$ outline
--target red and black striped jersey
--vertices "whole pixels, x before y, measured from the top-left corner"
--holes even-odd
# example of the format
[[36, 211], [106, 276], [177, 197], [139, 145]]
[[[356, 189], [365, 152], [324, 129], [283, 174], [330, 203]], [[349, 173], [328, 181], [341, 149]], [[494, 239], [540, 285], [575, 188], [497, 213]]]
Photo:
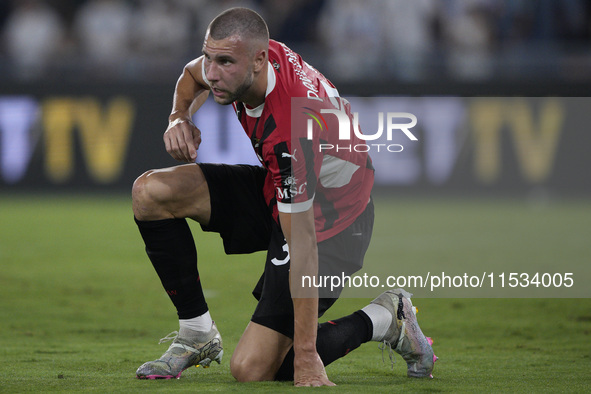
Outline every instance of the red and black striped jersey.
[[269, 46], [269, 61], [265, 102], [256, 108], [248, 108], [240, 102], [234, 102], [233, 107], [261, 163], [267, 170], [267, 178], [264, 188], [264, 195], [268, 205], [273, 209], [274, 217], [278, 221], [278, 211], [289, 213], [303, 212], [314, 206], [317, 242], [323, 241], [346, 229], [364, 210], [369, 201], [374, 179], [374, 172], [369, 155], [363, 149], [356, 151], [355, 147], [363, 143], [354, 133], [350, 133], [350, 140], [339, 140], [339, 118], [329, 113], [338, 109], [347, 116], [352, 127], [352, 116], [346, 100], [340, 98], [337, 90], [329, 80], [284, 44], [270, 39]]

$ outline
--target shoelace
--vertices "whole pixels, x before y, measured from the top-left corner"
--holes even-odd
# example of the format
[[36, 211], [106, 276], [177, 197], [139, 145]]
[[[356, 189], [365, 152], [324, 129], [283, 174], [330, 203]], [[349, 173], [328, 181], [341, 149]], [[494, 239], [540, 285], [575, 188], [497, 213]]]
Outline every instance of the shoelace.
[[392, 371], [394, 368], [394, 364], [396, 363], [396, 359], [394, 356], [394, 350], [393, 350], [391, 345], [388, 341], [384, 340], [378, 344], [378, 349], [381, 350], [382, 354], [382, 359], [383, 363], [385, 363], [384, 354], [384, 350], [386, 350], [387, 348], [389, 359], [390, 359], [391, 367]]
[[159, 341], [159, 345], [160, 344], [170, 341], [173, 341], [178, 337], [179, 333], [178, 331], [173, 331], [163, 338], [162, 337]]
[[177, 331], [173, 331], [163, 338], [159, 339], [159, 344], [161, 344], [169, 341], [173, 341], [174, 342], [170, 345], [169, 350], [173, 348], [181, 348], [188, 352], [198, 353], [200, 350], [180, 341], [175, 341], [177, 340], [179, 336], [179, 332]]

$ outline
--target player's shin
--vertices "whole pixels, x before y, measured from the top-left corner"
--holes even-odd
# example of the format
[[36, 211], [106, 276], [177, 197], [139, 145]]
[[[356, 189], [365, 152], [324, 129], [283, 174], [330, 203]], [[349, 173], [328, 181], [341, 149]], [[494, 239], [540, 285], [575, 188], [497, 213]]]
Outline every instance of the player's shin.
[[197, 254], [193, 238], [188, 225], [184, 219], [165, 219], [154, 221], [136, 221], [145, 244], [148, 256], [166, 291], [177, 310], [179, 319], [191, 319], [201, 315], [208, 311], [197, 268]]

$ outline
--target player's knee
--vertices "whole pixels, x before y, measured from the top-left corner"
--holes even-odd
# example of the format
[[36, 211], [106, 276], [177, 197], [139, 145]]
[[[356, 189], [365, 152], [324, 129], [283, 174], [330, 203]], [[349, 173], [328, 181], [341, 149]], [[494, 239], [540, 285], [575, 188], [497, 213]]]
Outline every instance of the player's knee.
[[247, 370], [246, 364], [242, 358], [234, 355], [231, 360], [230, 365], [230, 370], [232, 375], [238, 382], [242, 382], [253, 381], [250, 377]]
[[248, 356], [244, 357], [235, 353], [230, 362], [230, 370], [233, 377], [239, 382], [244, 382], [265, 381], [272, 380], [273, 378], [266, 369], [261, 365], [264, 364], [250, 359]]
[[162, 200], [161, 191], [162, 187], [156, 177], [150, 176], [155, 174], [154, 170], [149, 170], [136, 179], [132, 188], [132, 205], [134, 214], [138, 220], [150, 220], [157, 210], [159, 203], [157, 202]]
[[149, 174], [153, 173], [153, 170], [149, 170], [138, 177], [134, 182], [132, 188], [132, 192], [133, 204], [139, 203], [144, 201], [147, 197], [147, 183], [149, 182], [148, 177]]

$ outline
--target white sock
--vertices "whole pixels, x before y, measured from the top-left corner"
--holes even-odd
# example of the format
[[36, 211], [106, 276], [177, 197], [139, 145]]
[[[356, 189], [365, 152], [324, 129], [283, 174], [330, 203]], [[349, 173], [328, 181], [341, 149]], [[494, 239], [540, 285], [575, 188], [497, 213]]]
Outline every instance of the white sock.
[[197, 317], [189, 319], [179, 319], [179, 323], [181, 330], [186, 329], [198, 332], [208, 332], [212, 329], [213, 321], [208, 310], [207, 312]]
[[370, 304], [360, 309], [366, 313], [372, 322], [373, 330], [372, 341], [382, 341], [386, 333], [392, 322], [392, 315], [387, 308], [377, 304]]

